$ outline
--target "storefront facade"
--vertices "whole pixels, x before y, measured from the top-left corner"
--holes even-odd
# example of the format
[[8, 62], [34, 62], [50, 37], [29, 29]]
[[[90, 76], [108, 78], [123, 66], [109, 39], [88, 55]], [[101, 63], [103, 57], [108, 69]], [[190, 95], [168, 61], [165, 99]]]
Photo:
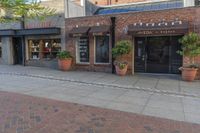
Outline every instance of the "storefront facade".
[[[178, 40], [184, 35], [188, 33], [193, 31], [199, 33], [199, 28], [200, 20], [199, 16], [200, 8], [198, 7], [193, 7], [189, 8], [173, 9], [168, 10], [156, 11], [152, 11], [132, 13], [127, 13], [111, 15], [100, 15], [87, 17], [73, 18], [66, 19], [66, 48], [71, 51], [74, 57], [74, 62], [73, 69], [80, 69], [92, 71], [100, 71], [111, 72], [113, 71], [111, 50], [118, 40], [131, 40], [133, 47], [132, 53], [122, 58], [129, 62], [129, 73], [141, 72], [154, 73], [179, 73], [178, 68], [183, 65], [188, 63], [188, 58], [179, 56], [176, 52], [181, 46]], [[77, 42], [82, 41], [81, 39], [83, 32], [81, 29], [86, 28], [88, 29], [84, 31], [84, 37], [87, 38], [87, 42], [89, 47], [87, 47], [87, 63], [81, 64], [77, 62], [80, 57], [81, 59], [81, 52], [76, 49], [86, 50], [77, 46]], [[103, 51], [102, 56], [105, 51], [110, 51], [108, 56], [104, 56], [111, 62], [103, 63], [105, 62], [96, 63], [97, 58], [104, 58], [98, 55], [98, 50]], [[107, 31], [105, 35], [102, 27], [107, 27], [105, 26], [110, 27], [110, 31]], [[96, 28], [102, 29], [93, 34], [90, 33]], [[99, 35], [104, 41], [96, 39]], [[106, 36], [108, 36], [110, 41], [106, 41]], [[195, 61], [200, 64], [198, 57]], [[114, 23], [112, 18], [116, 18], [115, 19]], [[71, 36], [72, 33], [75, 36]]]
[[51, 1], [45, 1], [40, 3], [41, 5], [56, 9], [56, 12], [54, 16], [48, 17], [43, 20], [31, 19], [27, 19], [23, 25], [19, 22], [13, 23], [0, 23], [0, 36], [1, 40], [0, 53], [2, 48], [1, 60], [1, 64], [18, 65], [16, 64], [30, 66], [48, 67], [57, 69], [57, 62], [56, 55], [61, 49], [65, 49], [65, 22], [64, 1], [62, 0], [55, 1], [57, 2]]
[[[15, 65], [27, 65], [44, 67], [57, 68], [57, 61], [56, 56], [59, 51], [60, 51], [64, 44], [62, 40], [61, 32], [61, 28], [57, 27], [46, 27], [44, 28], [37, 28], [25, 29], [5, 30], [0, 30], [1, 40], [1, 55], [2, 57], [1, 62], [2, 64]], [[23, 39], [25, 40], [23, 45]]]

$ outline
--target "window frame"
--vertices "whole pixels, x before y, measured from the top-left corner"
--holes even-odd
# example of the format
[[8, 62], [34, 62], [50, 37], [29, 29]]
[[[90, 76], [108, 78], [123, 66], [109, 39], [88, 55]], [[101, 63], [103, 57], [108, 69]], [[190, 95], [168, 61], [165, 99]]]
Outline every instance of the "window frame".
[[[41, 51], [40, 41], [42, 41], [45, 48], [45, 42], [50, 42], [54, 40], [59, 41], [60, 47], [59, 45], [60, 50], [57, 51], [57, 53], [61, 51], [62, 49], [62, 42], [61, 38], [33, 38], [33, 39], [31, 38], [29, 39], [27, 39], [28, 46], [27, 44], [28, 48], [27, 46], [28, 53], [27, 51], [28, 56], [27, 54], [28, 60], [32, 61], [41, 60], [46, 60], [48, 61], [57, 59], [57, 57], [53, 58], [43, 58], [45, 57], [41, 58], [40, 59], [40, 54], [44, 54], [45, 52], [46, 51]], [[31, 49], [30, 45], [32, 44], [28, 43], [31, 41], [34, 42], [32, 41], [37, 41], [39, 42], [38, 46], [39, 44], [38, 58], [35, 59], [31, 57], [31, 54], [29, 53], [33, 52], [29, 49]], [[52, 54], [53, 53], [55, 53], [55, 51], [50, 51], [52, 52], [48, 52]]]
[[[110, 39], [111, 41], [110, 36], [110, 34], [105, 34], [107, 35], [95, 35], [94, 38], [94, 64], [97, 65], [110, 65], [111, 63], [111, 59], [110, 56], [111, 58], [110, 52], [111, 54], [111, 48], [110, 43], [111, 45]], [[109, 51], [108, 49], [109, 55], [109, 62], [107, 63], [102, 63], [96, 62], [96, 38], [99, 36], [107, 36], [109, 39], [108, 43], [109, 42], [108, 46], [109, 44]]]
[[75, 41], [75, 45], [76, 57], [76, 64], [79, 65], [79, 64], [82, 65], [89, 65], [90, 63], [90, 47], [89, 42], [89, 37], [85, 37], [88, 39], [87, 42], [88, 40], [88, 47], [89, 55], [88, 59], [89, 57], [88, 62], [80, 62], [79, 48], [78, 50], [79, 46], [78, 48], [79, 44], [79, 39], [80, 41], [81, 37], [77, 37]]

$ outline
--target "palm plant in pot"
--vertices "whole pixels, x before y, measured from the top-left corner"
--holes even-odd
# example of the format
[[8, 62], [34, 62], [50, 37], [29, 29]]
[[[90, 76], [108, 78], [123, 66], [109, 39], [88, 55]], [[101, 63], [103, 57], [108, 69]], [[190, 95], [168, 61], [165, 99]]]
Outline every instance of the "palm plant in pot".
[[197, 64], [195, 64], [195, 57], [199, 56], [200, 54], [200, 36], [196, 33], [189, 33], [189, 34], [184, 36], [184, 37], [180, 39], [180, 43], [182, 44], [182, 47], [180, 51], [178, 51], [176, 52], [184, 57], [188, 57], [189, 59], [189, 64], [187, 65], [185, 65], [180, 68], [179, 68], [182, 72], [182, 79], [186, 81], [193, 81], [195, 79], [197, 72], [198, 68], [199, 68]]
[[61, 51], [57, 54], [58, 60], [58, 66], [60, 70], [66, 71], [70, 69], [71, 68], [72, 60], [72, 56], [69, 51]]
[[116, 73], [121, 76], [127, 75], [126, 74], [128, 66], [128, 62], [124, 60], [123, 61], [123, 56], [130, 53], [131, 49], [131, 42], [126, 40], [122, 40], [122, 41], [117, 42], [117, 45], [112, 49], [112, 53], [114, 60], [115, 58], [114, 64], [116, 69]]

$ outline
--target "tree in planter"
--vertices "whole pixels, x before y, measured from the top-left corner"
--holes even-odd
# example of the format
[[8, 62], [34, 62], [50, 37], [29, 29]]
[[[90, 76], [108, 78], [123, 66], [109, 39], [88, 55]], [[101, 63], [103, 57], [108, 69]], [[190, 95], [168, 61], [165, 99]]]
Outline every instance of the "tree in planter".
[[57, 54], [58, 60], [58, 65], [60, 70], [66, 71], [70, 69], [71, 67], [72, 62], [72, 58], [73, 58], [70, 52], [68, 51], [62, 51]]
[[[47, 7], [43, 7], [38, 0], [0, 0], [0, 23], [10, 23], [17, 22], [21, 23], [21, 29], [24, 29], [25, 27], [25, 21], [29, 19], [35, 19], [44, 20], [46, 17], [51, 16], [55, 14], [55, 9], [52, 9]], [[23, 63], [25, 66], [25, 39], [23, 35], [22, 37], [22, 43], [23, 45], [22, 50], [24, 55], [23, 56]]]
[[195, 64], [195, 57], [199, 56], [200, 54], [200, 36], [196, 33], [189, 33], [189, 34], [184, 36], [184, 37], [180, 39], [180, 44], [181, 42], [182, 46], [181, 50], [177, 51], [177, 53], [185, 57], [188, 57], [190, 62], [189, 61], [189, 65], [181, 67], [180, 69], [182, 72], [182, 76], [183, 80], [190, 81], [194, 80], [198, 69], [198, 65]]
[[117, 74], [122, 76], [126, 74], [127, 69], [128, 65], [127, 61], [121, 61], [120, 57], [121, 59], [123, 56], [124, 55], [129, 54], [131, 51], [131, 42], [126, 40], [122, 40], [122, 41], [117, 42], [117, 44], [112, 50], [113, 59], [114, 57], [115, 59], [114, 66], [115, 64]]

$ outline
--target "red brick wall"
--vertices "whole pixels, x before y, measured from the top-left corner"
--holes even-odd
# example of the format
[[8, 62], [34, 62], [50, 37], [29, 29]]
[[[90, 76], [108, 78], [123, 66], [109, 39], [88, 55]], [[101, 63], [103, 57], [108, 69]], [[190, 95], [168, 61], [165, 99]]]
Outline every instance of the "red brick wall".
[[100, 5], [109, 5], [120, 4], [124, 4], [136, 2], [140, 2], [149, 1], [147, 0], [90, 0], [93, 4]]
[[[199, 20], [200, 14], [200, 7], [194, 7], [196, 8], [192, 8], [174, 9], [170, 10], [154, 11], [148, 12], [132, 13], [128, 13], [111, 15], [101, 16], [103, 15], [97, 16], [93, 16], [76, 18], [72, 18], [66, 19], [66, 32], [68, 32], [74, 27], [77, 25], [82, 26], [94, 26], [98, 23], [101, 25], [111, 25], [110, 17], [115, 15], [116, 19], [116, 41], [124, 39], [132, 40], [133, 38], [132, 36], [125, 34], [125, 27], [136, 22], [142, 21], [143, 23], [153, 21], [158, 23], [161, 19], [165, 19], [167, 21], [171, 21], [175, 19], [175, 18], [179, 18], [179, 20], [186, 21], [190, 22], [189, 23], [189, 31], [194, 31], [194, 24], [198, 23], [197, 20]], [[72, 38], [67, 38], [66, 46], [69, 49], [75, 54], [75, 48], [73, 43]], [[129, 72], [133, 71], [132, 70], [132, 54], [130, 54], [130, 55], [126, 57], [128, 62], [129, 62]], [[198, 58], [197, 60], [199, 64], [200, 62], [200, 58]], [[184, 59], [184, 64], [188, 63]]]

